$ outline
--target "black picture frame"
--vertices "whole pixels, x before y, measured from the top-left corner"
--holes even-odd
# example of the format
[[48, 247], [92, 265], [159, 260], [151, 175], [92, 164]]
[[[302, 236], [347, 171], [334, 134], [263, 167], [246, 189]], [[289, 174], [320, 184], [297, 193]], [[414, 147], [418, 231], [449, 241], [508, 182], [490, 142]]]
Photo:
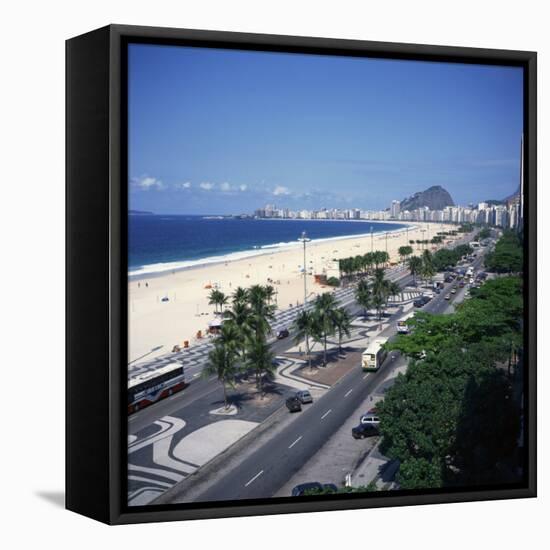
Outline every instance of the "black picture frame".
[[[111, 25], [66, 41], [66, 508], [109, 524], [116, 524], [331, 510], [533, 497], [536, 493], [536, 285], [537, 57], [535, 52], [408, 44], [118, 25]], [[129, 42], [190, 45], [219, 48], [439, 61], [523, 67], [524, 73], [524, 200], [526, 341], [525, 346], [525, 448], [527, 453], [525, 483], [513, 488], [478, 488], [474, 490], [403, 492], [397, 494], [333, 496], [277, 499], [184, 505], [156, 505], [131, 508], [127, 507], [125, 490], [127, 461], [127, 406], [125, 401], [127, 357], [127, 191], [126, 48]]]

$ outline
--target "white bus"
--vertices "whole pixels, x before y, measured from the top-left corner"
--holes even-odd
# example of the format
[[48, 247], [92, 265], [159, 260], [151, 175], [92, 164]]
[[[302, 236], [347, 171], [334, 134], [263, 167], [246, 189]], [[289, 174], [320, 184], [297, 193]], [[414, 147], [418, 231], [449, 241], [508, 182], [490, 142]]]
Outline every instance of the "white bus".
[[410, 332], [410, 328], [406, 322], [414, 317], [414, 312], [411, 312], [397, 322], [397, 332], [400, 334], [409, 334]]
[[387, 356], [387, 352], [382, 346], [387, 342], [388, 338], [375, 338], [368, 346], [362, 355], [362, 371], [377, 371], [381, 366]]
[[183, 389], [186, 384], [185, 379], [184, 368], [181, 363], [174, 362], [163, 366], [153, 370], [129, 377], [128, 382], [128, 415], [150, 405]]

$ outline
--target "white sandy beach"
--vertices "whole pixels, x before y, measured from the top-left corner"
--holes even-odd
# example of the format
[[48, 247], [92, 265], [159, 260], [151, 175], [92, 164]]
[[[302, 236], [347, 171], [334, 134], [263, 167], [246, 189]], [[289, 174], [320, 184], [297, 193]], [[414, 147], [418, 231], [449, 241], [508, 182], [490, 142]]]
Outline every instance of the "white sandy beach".
[[[215, 264], [205, 265], [132, 280], [129, 285], [129, 362], [136, 362], [169, 352], [177, 344], [182, 346], [186, 339], [191, 347], [204, 339], [197, 339], [197, 331], [207, 332], [208, 322], [214, 319], [214, 306], [208, 305], [209, 285], [229, 295], [239, 286], [248, 287], [254, 284], [271, 284], [276, 288], [278, 308], [285, 308], [303, 302], [303, 248], [299, 247], [278, 249], [252, 257]], [[309, 299], [331, 288], [314, 283], [313, 275], [326, 272], [328, 276], [338, 276], [337, 265], [333, 260], [371, 252], [371, 236], [349, 237], [317, 242], [313, 241], [307, 244], [307, 261], [308, 271], [307, 282]], [[438, 231], [453, 230], [456, 226], [436, 223], [424, 224], [416, 222], [408, 227], [408, 231], [402, 230], [387, 235], [387, 250], [393, 263], [399, 262], [398, 247], [407, 245], [409, 240], [418, 240], [434, 236]], [[386, 234], [374, 235], [372, 245], [374, 250], [386, 251]], [[161, 301], [164, 296], [169, 301]]]

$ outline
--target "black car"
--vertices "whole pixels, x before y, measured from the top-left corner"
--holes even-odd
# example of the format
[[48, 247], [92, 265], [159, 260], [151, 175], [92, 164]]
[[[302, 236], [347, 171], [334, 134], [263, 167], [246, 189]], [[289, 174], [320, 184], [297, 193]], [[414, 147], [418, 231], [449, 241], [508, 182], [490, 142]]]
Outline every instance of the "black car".
[[433, 299], [429, 296], [423, 295], [416, 299], [413, 303], [414, 307], [422, 307], [432, 300], [430, 299]]
[[296, 396], [292, 396], [288, 398], [287, 397], [286, 404], [287, 407], [290, 412], [299, 412], [302, 410], [301, 401]]
[[283, 339], [288, 337], [289, 336], [289, 332], [287, 329], [283, 329], [277, 332], [277, 339]]
[[377, 425], [372, 424], [368, 423], [362, 423], [352, 429], [352, 435], [354, 439], [361, 439], [372, 436], [378, 435], [379, 431]]
[[331, 483], [326, 484], [322, 484], [318, 482], [308, 482], [295, 486], [292, 490], [291, 496], [303, 496], [305, 493], [311, 491], [318, 492], [326, 491], [337, 492], [338, 489], [337, 486]]

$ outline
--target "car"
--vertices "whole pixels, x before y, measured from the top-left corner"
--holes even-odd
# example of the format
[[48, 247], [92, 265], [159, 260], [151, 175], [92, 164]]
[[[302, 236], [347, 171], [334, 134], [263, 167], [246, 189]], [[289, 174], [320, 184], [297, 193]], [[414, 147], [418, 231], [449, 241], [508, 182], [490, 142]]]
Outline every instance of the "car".
[[449, 300], [451, 299], [451, 295], [449, 294], [448, 293], [445, 297], [445, 300]]
[[375, 409], [371, 409], [366, 413], [361, 416], [360, 421], [361, 424], [367, 424], [378, 425], [380, 421], [379, 422], [379, 418]]
[[276, 336], [278, 340], [280, 340], [288, 337], [289, 336], [289, 332], [287, 328], [279, 330]]
[[306, 482], [298, 485], [293, 488], [291, 494], [293, 496], [304, 496], [308, 492], [323, 492], [321, 491], [338, 492], [338, 487], [334, 484], [330, 483], [322, 484], [318, 482]]
[[311, 393], [307, 390], [301, 390], [297, 392], [296, 392], [295, 396], [301, 403], [302, 404], [312, 403], [313, 399]]
[[441, 293], [441, 289], [440, 288], [436, 288], [434, 291], [435, 293], [439, 295]]
[[352, 428], [352, 437], [355, 439], [362, 439], [367, 437], [379, 435], [379, 430], [377, 425], [371, 424], [364, 424], [362, 423]]
[[303, 496], [306, 492], [311, 491], [323, 491], [323, 485], [318, 482], [308, 482], [306, 483], [300, 484], [296, 486], [292, 489], [291, 496]]
[[[463, 288], [465, 283], [463, 282], [465, 281], [460, 281], [458, 286], [461, 288]], [[455, 289], [454, 289], [455, 291], [457, 290]]]
[[292, 396], [286, 399], [286, 405], [289, 411], [292, 412], [300, 412], [302, 409], [301, 405], [301, 401], [295, 396]]
[[414, 307], [415, 307], [419, 308], [424, 306], [425, 305], [424, 301], [420, 299], [415, 299], [413, 303]]
[[454, 286], [451, 290], [451, 294], [456, 294], [457, 291], [455, 287]]

